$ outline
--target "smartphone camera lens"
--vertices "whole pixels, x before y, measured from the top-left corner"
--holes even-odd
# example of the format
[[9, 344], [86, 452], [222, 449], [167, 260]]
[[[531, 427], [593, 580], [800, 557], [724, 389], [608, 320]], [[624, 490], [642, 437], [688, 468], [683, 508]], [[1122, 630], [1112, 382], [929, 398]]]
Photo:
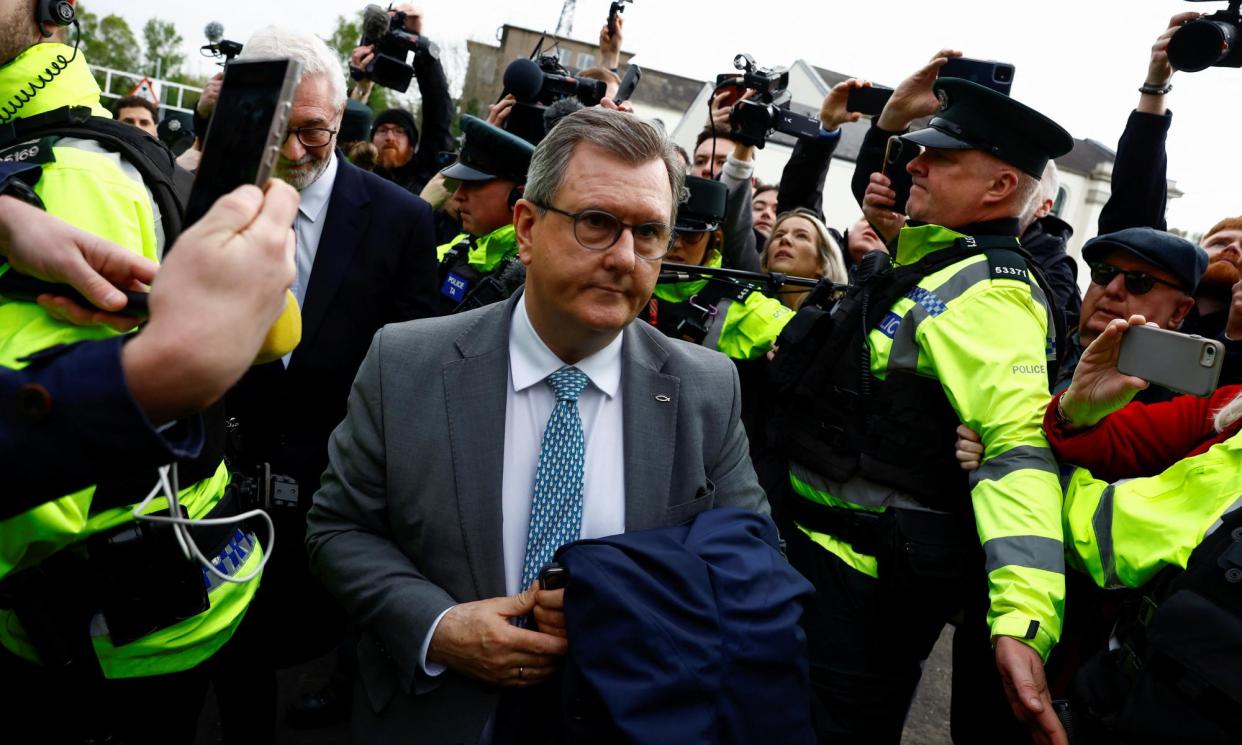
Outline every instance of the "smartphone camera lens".
[[1010, 66], [1001, 65], [996, 67], [994, 77], [995, 81], [999, 83], [1008, 83], [1012, 82], [1014, 74], [1014, 68]]
[[1209, 368], [1213, 367], [1217, 351], [1214, 345], [1205, 344], [1202, 349], [1200, 359], [1201, 366]]

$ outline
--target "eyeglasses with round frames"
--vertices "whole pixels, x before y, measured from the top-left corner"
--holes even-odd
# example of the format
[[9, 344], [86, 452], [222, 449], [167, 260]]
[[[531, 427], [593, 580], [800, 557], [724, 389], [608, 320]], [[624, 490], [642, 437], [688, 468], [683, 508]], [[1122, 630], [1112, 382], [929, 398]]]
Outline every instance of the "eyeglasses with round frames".
[[670, 250], [674, 229], [668, 224], [655, 222], [628, 224], [606, 211], [595, 209], [570, 212], [552, 206], [535, 203], [536, 207], [554, 212], [572, 220], [574, 237], [584, 249], [599, 252], [606, 251], [616, 244], [624, 230], [629, 228], [633, 236], [635, 256], [647, 261], [655, 261], [664, 257]]
[[1172, 287], [1179, 290], [1183, 289], [1179, 284], [1158, 278], [1146, 272], [1135, 270], [1123, 270], [1118, 267], [1104, 263], [1089, 263], [1091, 281], [1102, 286], [1108, 286], [1118, 274], [1123, 275], [1125, 288], [1130, 295], [1142, 295], [1151, 291], [1157, 283]]
[[283, 145], [287, 140], [289, 135], [294, 135], [305, 148], [319, 148], [328, 145], [331, 141], [333, 135], [337, 134], [338, 130], [318, 127], [301, 127], [297, 128], [288, 128], [285, 139], [281, 141]]

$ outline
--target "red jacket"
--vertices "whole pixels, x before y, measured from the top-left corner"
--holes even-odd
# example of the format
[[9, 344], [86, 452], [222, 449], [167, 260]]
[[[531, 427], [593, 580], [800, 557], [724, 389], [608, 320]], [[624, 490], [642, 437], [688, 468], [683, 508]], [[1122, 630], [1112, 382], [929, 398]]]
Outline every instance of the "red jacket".
[[1093, 427], [1067, 431], [1058, 424], [1055, 413], [1061, 394], [1053, 398], [1045, 413], [1044, 428], [1053, 451], [1060, 461], [1088, 468], [1095, 477], [1108, 481], [1156, 475], [1178, 461], [1204, 452], [1214, 445], [1227, 439], [1239, 431], [1242, 421], [1236, 422], [1223, 433], [1216, 433], [1213, 423], [1214, 414], [1242, 392], [1242, 385], [1223, 386], [1207, 399], [1184, 394], [1166, 402], [1147, 404], [1135, 401], [1106, 417]]

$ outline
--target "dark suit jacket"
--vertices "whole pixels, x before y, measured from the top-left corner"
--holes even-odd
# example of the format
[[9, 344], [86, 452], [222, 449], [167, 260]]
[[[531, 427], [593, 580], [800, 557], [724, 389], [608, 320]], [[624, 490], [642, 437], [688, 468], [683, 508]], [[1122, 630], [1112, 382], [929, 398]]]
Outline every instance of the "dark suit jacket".
[[338, 152], [338, 169], [302, 310], [303, 336], [286, 369], [281, 361], [253, 368], [227, 397], [228, 415], [240, 420], [245, 462], [271, 462], [274, 471], [298, 478], [306, 508], [327, 462], [327, 439], [345, 414], [350, 386], [375, 332], [385, 324], [435, 315], [437, 267], [431, 209], [424, 201], [393, 184], [355, 167]]
[[[437, 615], [455, 604], [505, 595], [501, 506], [510, 318], [521, 293], [510, 300], [452, 316], [387, 327], [377, 334], [350, 396], [348, 417], [334, 433], [329, 447], [330, 463], [309, 515], [307, 540], [313, 573], [344, 606], [362, 632], [358, 650], [359, 691], [354, 712], [355, 741], [370, 743], [418, 742], [427, 745], [474, 744], [496, 704], [498, 689], [450, 671], [431, 679], [419, 671], [420, 647]], [[623, 331], [622, 372], [626, 531], [676, 525], [713, 506], [735, 506], [767, 513], [767, 504], [748, 457], [746, 436], [739, 420], [740, 390], [733, 364], [722, 355], [685, 342], [668, 339], [644, 322], [633, 322]]]

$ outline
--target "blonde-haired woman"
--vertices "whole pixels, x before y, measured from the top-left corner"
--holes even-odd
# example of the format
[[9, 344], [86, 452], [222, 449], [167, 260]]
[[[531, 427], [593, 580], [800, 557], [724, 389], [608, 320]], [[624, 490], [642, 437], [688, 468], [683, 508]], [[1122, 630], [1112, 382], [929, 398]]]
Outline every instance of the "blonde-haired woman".
[[[765, 272], [778, 272], [794, 277], [817, 279], [827, 278], [835, 283], [843, 284], [847, 283], [847, 274], [841, 248], [828, 229], [815, 213], [807, 209], [799, 208], [781, 214], [777, 218], [762, 252], [761, 265]], [[780, 295], [781, 302], [790, 310], [798, 310], [810, 289], [799, 290], [784, 289]]]

